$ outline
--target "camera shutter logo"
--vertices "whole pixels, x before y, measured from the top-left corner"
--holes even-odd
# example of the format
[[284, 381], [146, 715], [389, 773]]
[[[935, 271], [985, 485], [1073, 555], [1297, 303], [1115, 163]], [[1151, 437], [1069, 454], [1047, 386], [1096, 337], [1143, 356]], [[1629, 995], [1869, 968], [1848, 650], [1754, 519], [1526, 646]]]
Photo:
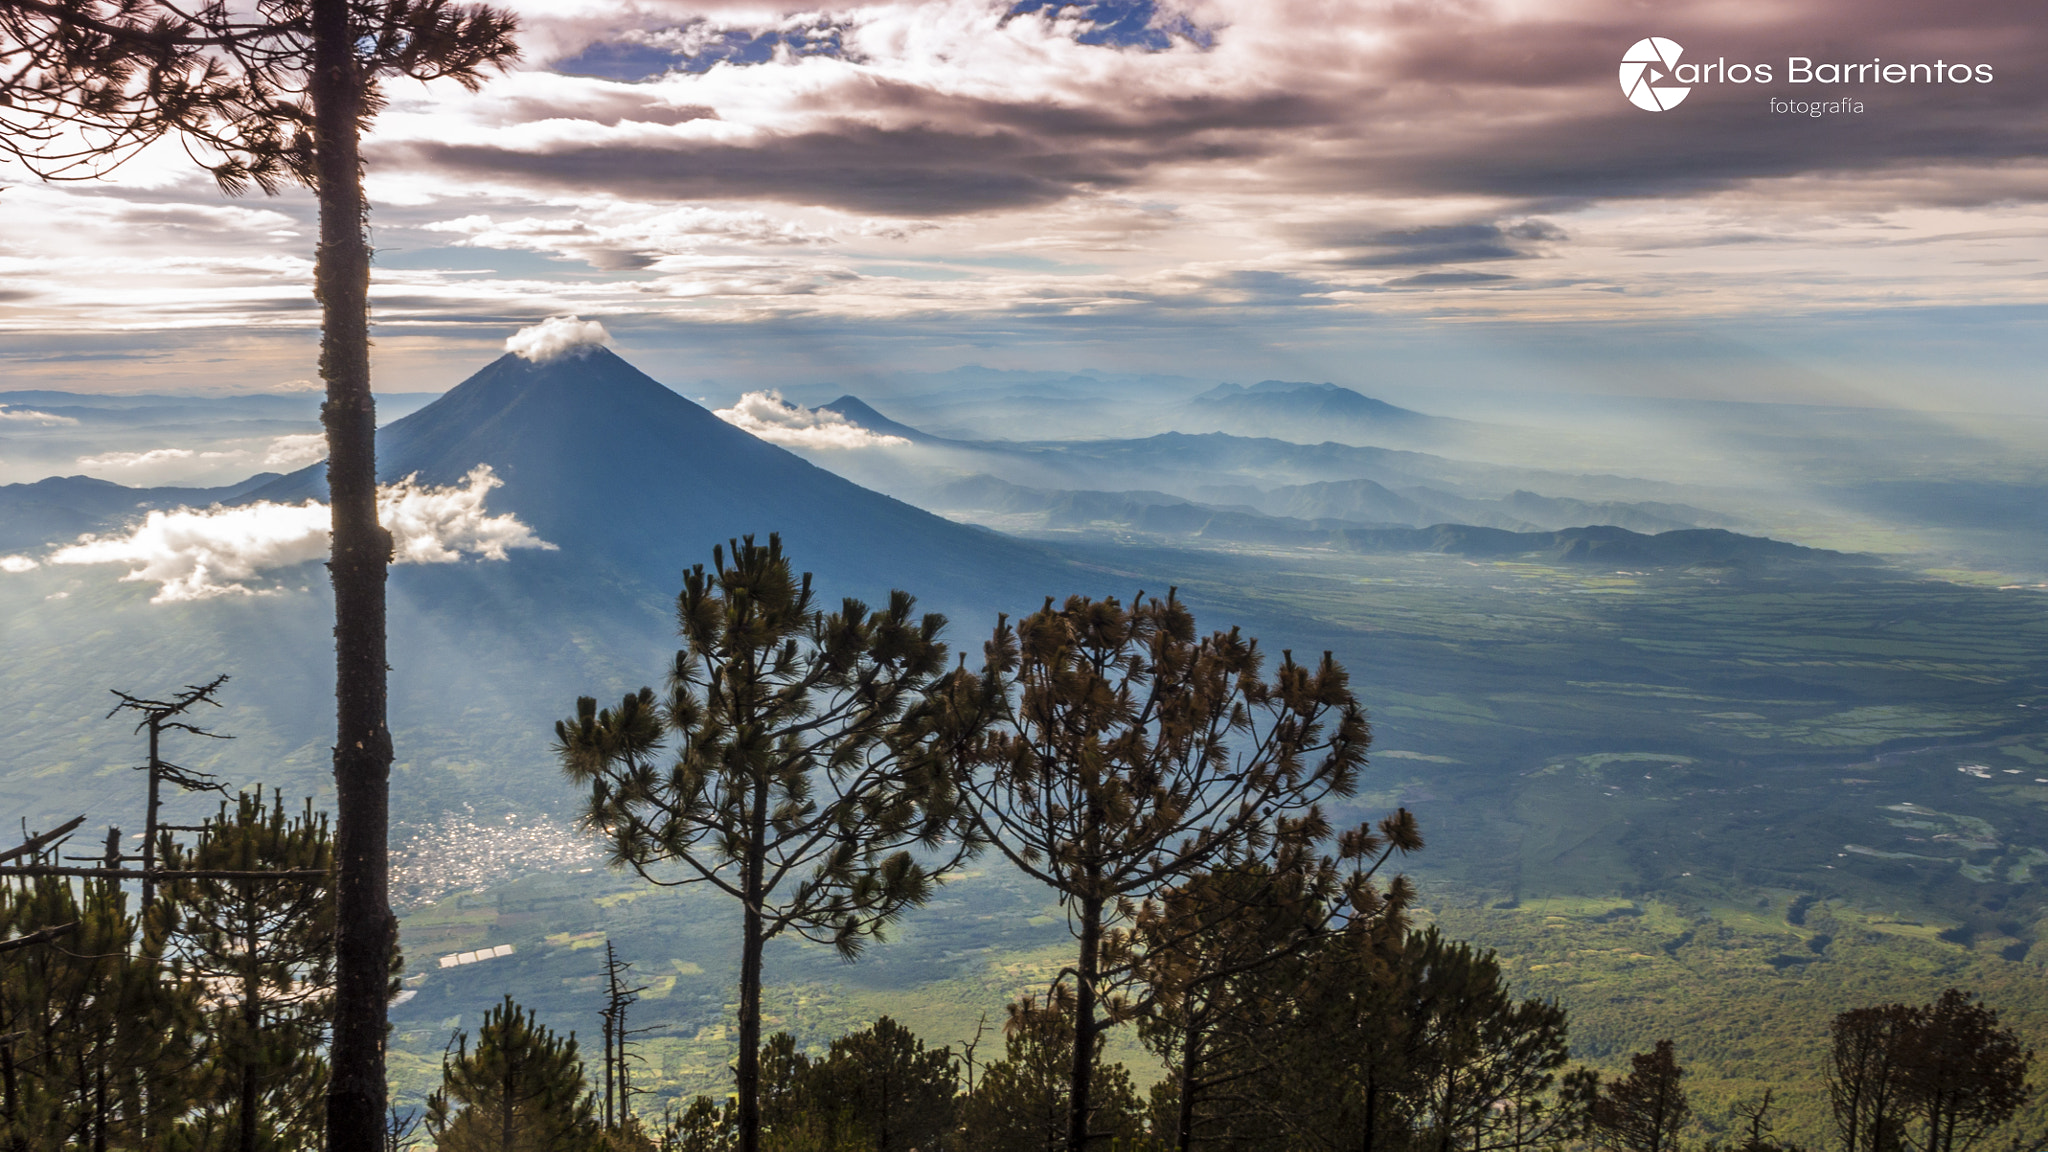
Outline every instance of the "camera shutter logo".
[[1671, 80], [1683, 48], [1675, 42], [1664, 37], [1649, 37], [1638, 41], [1624, 54], [1619, 73], [1620, 86], [1627, 99], [1639, 108], [1651, 111], [1663, 111], [1674, 107], [1684, 100], [1691, 88], [1685, 86], [1667, 86], [1660, 82]]

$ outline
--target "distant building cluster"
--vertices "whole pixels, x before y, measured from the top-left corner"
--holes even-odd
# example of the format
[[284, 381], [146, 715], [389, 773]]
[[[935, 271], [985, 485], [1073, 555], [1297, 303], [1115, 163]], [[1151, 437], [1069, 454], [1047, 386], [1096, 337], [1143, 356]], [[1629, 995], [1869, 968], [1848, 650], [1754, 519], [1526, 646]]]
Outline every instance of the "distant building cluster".
[[529, 874], [587, 870], [603, 862], [603, 848], [571, 827], [550, 817], [513, 813], [486, 817], [467, 804], [462, 811], [451, 811], [432, 824], [416, 827], [393, 853], [391, 880], [392, 903], [401, 910], [429, 904], [451, 893], [492, 887]]
[[439, 968], [446, 969], [513, 954], [515, 950], [513, 944], [499, 944], [495, 947], [441, 956], [439, 960]]

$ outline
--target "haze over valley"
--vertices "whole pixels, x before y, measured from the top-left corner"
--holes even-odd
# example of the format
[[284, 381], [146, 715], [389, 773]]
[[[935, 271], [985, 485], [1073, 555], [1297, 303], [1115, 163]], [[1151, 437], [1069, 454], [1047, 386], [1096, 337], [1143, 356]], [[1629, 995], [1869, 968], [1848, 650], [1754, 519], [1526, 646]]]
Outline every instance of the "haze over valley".
[[[379, 449], [402, 562], [392, 573], [397, 873], [412, 993], [393, 1013], [415, 1078], [450, 1020], [504, 979], [575, 988], [582, 944], [609, 937], [667, 965], [656, 1048], [664, 1091], [696, 1090], [714, 1080], [723, 1038], [719, 935], [675, 937], [668, 896], [642, 898], [577, 830], [548, 734], [579, 693], [613, 698], [660, 676], [677, 573], [734, 536], [776, 532], [825, 594], [877, 601], [901, 586], [949, 617], [948, 642], [971, 656], [995, 619], [1071, 593], [1124, 597], [1177, 585], [1205, 626], [1241, 625], [1270, 651], [1332, 649], [1350, 671], [1376, 729], [1367, 787], [1341, 815], [1410, 807], [1430, 842], [1413, 864], [1433, 916], [1528, 950], [1531, 915], [1719, 923], [1736, 934], [1650, 954], [1714, 970], [1741, 997], [1801, 978], [1828, 1004], [1840, 980], [1900, 979], [1922, 961], [2034, 970], [2048, 848], [2048, 648], [2035, 503], [2009, 498], [2040, 483], [2015, 436], [1908, 413], [1693, 404], [1655, 469], [1616, 470], [1618, 428], [1437, 418], [1338, 387], [963, 369], [864, 397], [813, 383], [696, 402], [588, 344], [548, 360], [506, 354], [445, 393], [396, 398]], [[133, 808], [127, 734], [99, 718], [99, 700], [149, 667], [234, 676], [218, 726], [236, 741], [191, 753], [234, 782], [325, 796], [324, 580], [287, 514], [325, 496], [317, 461], [212, 487], [115, 485], [103, 460], [147, 442], [173, 480], [218, 477], [205, 454], [262, 444], [240, 418], [263, 409], [272, 446], [307, 434], [304, 403], [185, 397], [136, 402], [44, 394], [0, 396], [9, 408], [76, 420], [8, 425], [7, 459], [72, 458], [97, 472], [0, 486], [0, 609], [13, 658], [0, 675], [11, 755], [0, 793], [33, 824]], [[941, 1034], [972, 1026], [972, 1006], [1027, 978], [1066, 931], [1040, 894], [979, 869], [904, 928], [910, 945], [849, 970], [791, 944], [772, 960], [798, 1002], [784, 1016], [816, 1035], [919, 987], [915, 1019]], [[1929, 935], [1812, 948], [1784, 911], [1801, 899], [1836, 918], [1913, 918]], [[1631, 1021], [1590, 1011], [1577, 1040], [1588, 1053], [1625, 1052], [1669, 1015]], [[1530, 968], [1522, 986], [1600, 1003], [1606, 977], [1559, 983]], [[1868, 470], [1828, 446], [1846, 430], [1880, 448]], [[1730, 1092], [1750, 1071], [1733, 1056], [1701, 1073]], [[1744, 465], [1712, 476], [1701, 461], [1734, 445]], [[1214, 429], [1218, 398], [1259, 434]], [[436, 959], [501, 944], [511, 952], [445, 968]], [[575, 999], [525, 993], [566, 1026]], [[1757, 947], [1775, 959], [1745, 975], [1738, 957]]]

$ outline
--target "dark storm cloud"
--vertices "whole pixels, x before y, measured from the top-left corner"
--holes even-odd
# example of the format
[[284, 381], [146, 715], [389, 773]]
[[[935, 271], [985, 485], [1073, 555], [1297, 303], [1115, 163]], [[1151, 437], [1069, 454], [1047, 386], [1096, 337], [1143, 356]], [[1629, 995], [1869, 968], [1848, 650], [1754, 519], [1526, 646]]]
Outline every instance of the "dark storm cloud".
[[895, 132], [853, 126], [842, 132], [805, 133], [755, 144], [687, 143], [656, 147], [634, 144], [566, 145], [541, 153], [478, 145], [413, 145], [411, 151], [422, 161], [460, 175], [494, 177], [559, 189], [603, 188], [628, 197], [676, 201], [756, 198], [835, 207], [871, 214], [910, 217], [944, 215], [1047, 204], [1069, 197], [1081, 185], [1116, 188], [1135, 179], [1142, 164], [1077, 156], [1045, 156], [1032, 142], [1013, 133], [971, 135], [918, 128]]
[[[961, 98], [890, 78], [867, 76], [797, 103], [796, 110], [829, 123], [842, 113], [859, 113], [864, 120], [840, 119], [828, 130], [765, 134], [754, 140], [676, 138], [658, 143], [560, 143], [542, 148], [420, 142], [385, 149], [383, 158], [421, 163], [463, 174], [562, 188], [606, 188], [622, 195], [657, 200], [760, 198], [897, 217], [941, 216], [1052, 204], [1085, 189], [1109, 192], [1131, 186], [1159, 165], [1178, 163], [1250, 163], [1283, 147], [1289, 132], [1320, 128], [1334, 115], [1318, 98], [1270, 92], [1242, 100], [1211, 96], [1143, 99], [1103, 106]], [[553, 115], [596, 115], [556, 106]]]
[[[1082, 192], [1129, 189], [1168, 166], [1206, 163], [1258, 171], [1293, 189], [1500, 197], [1556, 212], [1598, 198], [1680, 196], [1767, 178], [1951, 168], [1955, 173], [1892, 190], [1902, 202], [1964, 205], [2048, 194], [2032, 172], [1986, 181], [1981, 170], [2048, 153], [2048, 28], [2036, 0], [1994, 0], [1936, 5], [1905, 0], [1802, 0], [1734, 13], [1713, 5], [1660, 6], [1655, 12], [1620, 0], [1562, 0], [1538, 18], [1505, 23], [1476, 6], [1356, 7], [1333, 16], [1326, 6], [1276, 0], [1259, 20], [1343, 25], [1277, 49], [1270, 40], [1227, 67], [1233, 29], [1221, 29], [1214, 53], [1173, 60], [1140, 52], [1058, 91], [1021, 80], [1005, 94], [965, 96], [916, 69], [893, 75], [886, 60], [790, 99], [805, 127], [734, 137], [523, 146], [416, 143], [407, 148], [418, 161], [455, 171], [553, 187], [610, 187], [625, 195], [669, 200], [761, 198], [895, 216], [939, 216], [1049, 204]], [[1700, 84], [1672, 111], [1645, 113], [1623, 100], [1616, 76], [1622, 51], [1647, 34], [1678, 40], [1690, 62], [1771, 63], [1774, 84]], [[1820, 61], [1963, 62], [1993, 66], [1992, 84], [1786, 84], [1784, 63], [1794, 54]], [[611, 125], [625, 119], [667, 123], [718, 115], [717, 109], [656, 104], [646, 85], [550, 113]], [[1425, 245], [1359, 246], [1358, 267], [1520, 256], [1524, 237], [1472, 235], [1468, 252], [1425, 253]], [[1865, 112], [1816, 118], [1771, 112], [1770, 99], [1860, 99]], [[1223, 79], [1199, 97], [1154, 82], [1168, 66], [1196, 74], [1213, 65]]]

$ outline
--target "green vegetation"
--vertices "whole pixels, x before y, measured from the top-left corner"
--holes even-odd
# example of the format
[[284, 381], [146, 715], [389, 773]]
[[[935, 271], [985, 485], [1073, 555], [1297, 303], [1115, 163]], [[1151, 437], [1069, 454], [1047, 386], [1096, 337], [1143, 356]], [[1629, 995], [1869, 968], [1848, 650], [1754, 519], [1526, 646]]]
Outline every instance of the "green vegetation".
[[600, 1152], [606, 1145], [594, 1111], [594, 1100], [586, 1091], [576, 1040], [559, 1038], [507, 998], [481, 1022], [473, 1051], [468, 1035], [458, 1033], [443, 1061], [442, 1087], [429, 1100], [424, 1124], [438, 1152]]
[[[1808, 1147], [1826, 1140], [1821, 1078], [1828, 1018], [1859, 1003], [1924, 1001], [1946, 983], [1984, 991], [2026, 1038], [2048, 1039], [2048, 1001], [2036, 992], [2042, 868], [2048, 849], [2048, 741], [2035, 712], [2048, 704], [2048, 628], [2038, 595], [1919, 580], [1821, 584], [1679, 572], [1607, 573], [1430, 556], [1368, 557], [1281, 552], [1248, 556], [1115, 551], [1115, 566], [1184, 570], [1184, 594], [1247, 620], [1271, 645], [1334, 646], [1373, 713], [1375, 750], [1347, 819], [1398, 805], [1414, 810], [1431, 846], [1411, 864], [1432, 919], [1452, 935], [1496, 949], [1517, 996], [1556, 997], [1572, 1014], [1573, 1057], [1620, 1074], [1630, 1053], [1676, 1036], [1694, 1103], [1693, 1138], [1734, 1134], [1736, 1106], [1772, 1088], [1778, 1137]], [[648, 1088], [673, 1099], [716, 1088], [732, 1050], [723, 1026], [730, 944], [674, 928], [703, 918], [666, 900], [596, 907], [619, 883], [600, 874], [529, 879], [407, 914], [405, 932], [449, 932], [447, 949], [518, 940], [522, 955], [424, 978], [400, 1043], [436, 1052], [452, 1020], [478, 1010], [490, 965], [534, 964], [531, 977], [500, 967], [494, 979], [563, 989], [535, 1001], [564, 1026], [590, 1017], [592, 999], [568, 992], [595, 969], [524, 925], [477, 922], [502, 897], [512, 916], [563, 917], [551, 931], [606, 932], [630, 956], [702, 967], [641, 1008], [650, 1025]], [[1050, 898], [981, 861], [900, 926], [897, 942], [846, 968], [815, 949], [770, 950], [767, 1007], [809, 1052], [886, 1013], [939, 1042], [957, 1042], [1022, 992], [1043, 989], [1060, 965], [1065, 920]], [[1165, 1071], [1118, 1028], [1109, 1049], [1145, 1085]]]

